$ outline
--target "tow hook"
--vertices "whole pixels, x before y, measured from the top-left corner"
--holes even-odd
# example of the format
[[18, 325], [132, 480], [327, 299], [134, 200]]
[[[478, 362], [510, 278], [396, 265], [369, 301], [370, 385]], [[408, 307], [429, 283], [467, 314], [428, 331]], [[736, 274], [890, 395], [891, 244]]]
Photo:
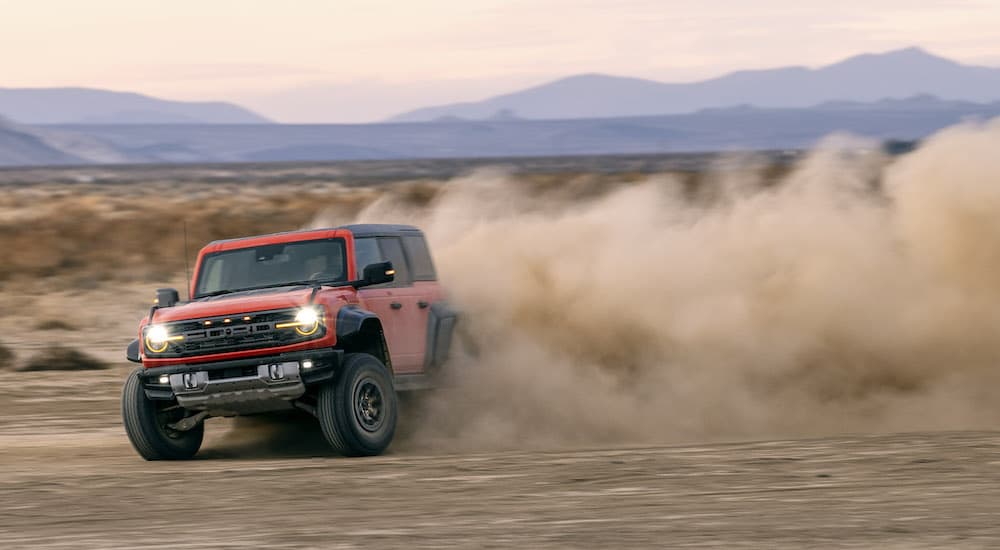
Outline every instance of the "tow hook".
[[206, 411], [202, 411], [190, 416], [186, 417], [174, 423], [169, 424], [166, 426], [176, 431], [188, 431], [196, 427], [208, 417], [209, 413]]

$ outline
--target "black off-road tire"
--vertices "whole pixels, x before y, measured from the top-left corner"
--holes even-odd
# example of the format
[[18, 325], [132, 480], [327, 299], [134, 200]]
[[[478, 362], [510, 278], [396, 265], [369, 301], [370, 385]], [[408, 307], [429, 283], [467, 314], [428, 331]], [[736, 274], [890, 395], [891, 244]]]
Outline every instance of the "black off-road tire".
[[339, 453], [345, 456], [372, 456], [380, 454], [389, 446], [395, 433], [398, 411], [398, 403], [391, 376], [387, 368], [374, 356], [362, 353], [346, 354], [341, 372], [336, 380], [322, 387], [318, 394], [317, 414], [322, 431], [329, 444]]
[[178, 421], [183, 417], [183, 410], [178, 409], [171, 413], [161, 412], [165, 405], [169, 406], [173, 402], [159, 402], [147, 399], [139, 374], [143, 370], [139, 368], [132, 372], [126, 380], [122, 394], [122, 419], [128, 438], [135, 449], [145, 460], [182, 460], [191, 458], [199, 451], [204, 435], [204, 424], [202, 423], [190, 430], [181, 432], [166, 427], [166, 423]]

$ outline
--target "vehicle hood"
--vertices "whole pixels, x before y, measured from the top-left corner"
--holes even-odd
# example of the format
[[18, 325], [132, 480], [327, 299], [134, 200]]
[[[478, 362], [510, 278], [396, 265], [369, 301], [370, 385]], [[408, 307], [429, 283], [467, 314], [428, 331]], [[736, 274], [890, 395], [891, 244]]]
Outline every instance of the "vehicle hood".
[[167, 308], [157, 309], [152, 320], [156, 323], [169, 322], [220, 316], [235, 315], [254, 312], [304, 306], [308, 304], [313, 291], [311, 287], [296, 287], [291, 290], [287, 288], [255, 290], [201, 299]]

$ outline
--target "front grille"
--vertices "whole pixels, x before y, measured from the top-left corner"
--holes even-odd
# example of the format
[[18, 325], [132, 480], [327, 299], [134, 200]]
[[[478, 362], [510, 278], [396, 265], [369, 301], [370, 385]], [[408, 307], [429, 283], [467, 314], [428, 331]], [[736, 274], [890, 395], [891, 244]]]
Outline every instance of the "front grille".
[[318, 338], [324, 335], [325, 329], [322, 325], [316, 333], [308, 336], [302, 336], [293, 328], [276, 328], [276, 324], [293, 322], [299, 308], [248, 313], [221, 317], [204, 318], [165, 324], [170, 336], [184, 336], [179, 341], [171, 342], [167, 350], [161, 353], [150, 353], [151, 357], [186, 357], [252, 349], [281, 346]]

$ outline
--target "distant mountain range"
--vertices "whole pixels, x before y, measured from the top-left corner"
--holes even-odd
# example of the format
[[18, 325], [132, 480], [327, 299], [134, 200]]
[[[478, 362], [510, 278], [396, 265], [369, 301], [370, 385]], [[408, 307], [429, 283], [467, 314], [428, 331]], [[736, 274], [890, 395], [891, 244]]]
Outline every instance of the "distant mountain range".
[[829, 133], [845, 132], [878, 140], [917, 140], [954, 123], [1000, 117], [1000, 69], [966, 66], [912, 48], [880, 54], [865, 54], [820, 69], [794, 68], [739, 72], [693, 84], [667, 84], [645, 80], [597, 75], [576, 76], [534, 88], [477, 102], [423, 109], [402, 115], [387, 123], [290, 125], [277, 124], [230, 103], [195, 103], [168, 101], [136, 94], [76, 88], [44, 89], [0, 89], [0, 166], [53, 164], [306, 161], [624, 154], [807, 148]]
[[776, 150], [809, 148], [829, 133], [845, 132], [879, 141], [920, 139], [944, 127], [964, 121], [1000, 118], [1000, 102], [980, 103], [941, 100], [930, 96], [918, 96], [906, 99], [869, 102], [829, 102], [805, 108], [730, 107], [677, 115], [559, 120], [504, 120], [363, 124], [305, 125], [262, 124], [258, 125], [169, 124], [65, 125], [34, 127], [0, 122], [0, 165], [74, 164], [79, 163], [179, 163], [361, 160], [628, 154], [741, 150]]
[[83, 161], [66, 152], [51, 146], [29, 129], [19, 127], [0, 118], [0, 166], [8, 166], [46, 164], [65, 164]]
[[82, 133], [45, 127], [35, 127], [18, 124], [0, 117], [0, 166], [91, 164], [114, 164], [136, 162], [145, 160], [108, 143], [97, 137]]
[[604, 118], [689, 113], [703, 109], [748, 105], [765, 108], [784, 108], [805, 107], [829, 101], [873, 102], [883, 99], [899, 99], [925, 94], [949, 100], [988, 102], [1000, 99], [1000, 68], [964, 65], [929, 53], [919, 48], [908, 48], [879, 54], [863, 54], [820, 68], [792, 67], [734, 72], [720, 77], [693, 83], [665, 83], [643, 79], [594, 74], [573, 76], [531, 88], [478, 101], [423, 108], [398, 115], [389, 120], [396, 122], [407, 122], [441, 120], [542, 119]]
[[219, 102], [185, 102], [160, 99], [135, 93], [83, 88], [0, 88], [0, 116], [19, 123], [28, 124], [259, 124], [271, 121], [249, 110], [231, 103]]
[[[693, 113], [705, 109], [746, 105], [761, 108], [803, 108], [831, 101], [874, 102], [883, 99], [902, 99], [919, 95], [981, 103], [1000, 100], [1000, 68], [965, 65], [913, 47], [883, 53], [858, 55], [821, 68], [794, 67], [741, 71], [694, 83], [667, 83], [635, 78], [595, 74], [575, 75], [534, 87], [477, 101], [422, 108], [392, 117], [388, 122], [415, 122], [469, 120], [554, 120], [627, 117]], [[188, 102], [167, 100], [134, 93], [85, 88], [0, 88], [0, 116], [17, 123], [37, 125], [66, 124], [264, 124], [272, 121], [239, 105], [225, 102]]]

